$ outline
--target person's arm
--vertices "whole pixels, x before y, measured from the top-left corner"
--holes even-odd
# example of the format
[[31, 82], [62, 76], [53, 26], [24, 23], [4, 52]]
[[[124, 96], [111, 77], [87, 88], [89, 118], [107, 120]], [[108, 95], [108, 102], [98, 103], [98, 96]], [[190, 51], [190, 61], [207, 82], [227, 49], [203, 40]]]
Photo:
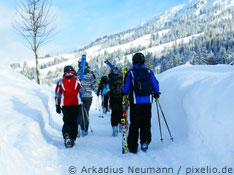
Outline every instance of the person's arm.
[[59, 80], [56, 86], [55, 91], [55, 99], [56, 107], [56, 111], [59, 115], [61, 112], [61, 105], [60, 107], [61, 101], [61, 97], [63, 92], [62, 85], [62, 80]]
[[156, 78], [153, 72], [151, 70], [151, 79], [154, 93], [159, 93], [159, 83]]
[[126, 80], [123, 89], [122, 87], [123, 94], [129, 94], [132, 86], [132, 81], [131, 83], [132, 80], [130, 71], [129, 71], [126, 76]]
[[159, 98], [161, 93], [160, 94], [159, 87], [159, 83], [154, 74], [153, 73], [152, 71], [151, 73], [151, 79], [153, 87], [153, 92], [154, 92], [153, 96], [156, 100], [157, 99]]
[[81, 83], [78, 78], [77, 76], [77, 78], [75, 88], [79, 93], [83, 94], [85, 92], [85, 88], [81, 86], [83, 85]]
[[62, 86], [62, 80], [59, 80], [56, 86], [55, 91], [55, 101], [56, 105], [59, 105], [60, 107], [61, 101], [61, 97], [63, 90], [61, 86]]
[[101, 89], [101, 84], [100, 82], [97, 92], [97, 95], [98, 97]]
[[93, 71], [91, 71], [91, 73], [94, 79], [96, 80], [96, 76], [95, 76]]
[[94, 90], [95, 90], [96, 86], [96, 80], [93, 76], [92, 74], [90, 79], [91, 89]]

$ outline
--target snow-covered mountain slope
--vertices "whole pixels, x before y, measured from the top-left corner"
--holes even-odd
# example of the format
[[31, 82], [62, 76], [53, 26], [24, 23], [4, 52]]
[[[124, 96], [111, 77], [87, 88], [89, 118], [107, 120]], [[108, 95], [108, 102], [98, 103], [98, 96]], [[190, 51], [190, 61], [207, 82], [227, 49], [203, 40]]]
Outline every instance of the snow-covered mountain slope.
[[[188, 2], [175, 7], [168, 10], [141, 25], [129, 30], [109, 36], [105, 36], [96, 40], [86, 47], [80, 49], [73, 53], [60, 55], [47, 58], [39, 59], [39, 63], [42, 83], [48, 83], [48, 77], [51, 79], [49, 82], [56, 82], [57, 77], [61, 76], [63, 67], [68, 64], [77, 65], [77, 61], [80, 59], [82, 54], [86, 54], [87, 60], [90, 64], [92, 70], [103, 70], [102, 66], [105, 59], [112, 59], [114, 62], [127, 64], [127, 63], [131, 62], [131, 58], [134, 53], [139, 51], [144, 53], [145, 55], [150, 54], [155, 58], [161, 55], [164, 50], [172, 50], [174, 45], [185, 45], [191, 42], [193, 42], [191, 47], [194, 48], [194, 43], [198, 43], [201, 44], [211, 40], [219, 34], [221, 39], [223, 33], [228, 34], [229, 32], [228, 28], [233, 25], [233, 14], [234, 0], [188, 0]], [[24, 65], [23, 64], [15, 66], [15, 70], [20, 71], [24, 71], [26, 75], [29, 68], [35, 67], [35, 62], [34, 60]], [[234, 37], [231, 34], [230, 32], [230, 37]], [[162, 54], [168, 54], [166, 52]], [[218, 49], [212, 48], [214, 50]]]
[[[38, 175], [47, 174], [60, 175], [69, 174], [68, 170], [70, 166], [75, 166], [79, 175], [84, 168], [106, 168], [109, 174], [114, 170], [123, 170], [124, 175], [129, 174], [128, 170], [129, 166], [142, 169], [153, 168], [159, 171], [163, 168], [172, 168], [174, 175], [180, 170], [180, 174], [186, 174], [187, 168], [200, 168], [208, 166], [212, 171], [215, 167], [219, 171], [226, 166], [232, 168], [234, 159], [234, 129], [233, 125], [234, 119], [234, 113], [233, 102], [234, 96], [233, 92], [234, 86], [234, 67], [221, 65], [213, 66], [192, 66], [184, 65], [157, 75], [160, 85], [161, 96], [159, 100], [163, 109], [172, 134], [175, 142], [171, 142], [166, 128], [162, 118], [161, 118], [164, 143], [160, 143], [160, 140], [156, 107], [154, 102], [152, 105], [152, 142], [147, 153], [139, 151], [137, 155], [132, 154], [122, 155], [121, 150], [121, 135], [114, 139], [111, 135], [110, 113], [106, 114], [104, 118], [99, 118], [98, 104], [98, 100], [94, 93], [93, 102], [90, 113], [90, 124], [94, 132], [83, 138], [78, 138], [75, 146], [71, 149], [65, 149], [61, 132], [62, 124], [62, 116], [55, 113], [53, 89], [46, 86], [38, 85], [12, 70], [8, 67], [0, 66], [1, 70], [0, 75], [0, 94], [1, 92], [0, 115], [0, 174], [15, 175]], [[89, 174], [105, 174], [103, 173], [96, 173], [91, 171]]]
[[183, 4], [181, 9], [178, 10], [175, 14], [175, 16], [179, 16], [184, 14], [193, 13], [197, 15], [199, 15], [201, 10], [207, 10], [214, 7], [221, 6], [225, 7], [226, 8], [233, 7], [234, 5], [234, 1], [232, 0], [189, 0], [188, 2]]

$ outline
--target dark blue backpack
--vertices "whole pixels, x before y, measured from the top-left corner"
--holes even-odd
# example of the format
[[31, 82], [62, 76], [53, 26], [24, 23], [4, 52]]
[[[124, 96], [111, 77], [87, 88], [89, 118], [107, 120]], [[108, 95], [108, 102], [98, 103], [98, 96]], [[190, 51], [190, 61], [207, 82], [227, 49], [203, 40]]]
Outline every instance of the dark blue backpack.
[[[139, 68], [138, 69], [134, 69], [130, 70], [135, 72], [135, 76], [134, 80], [133, 89], [136, 95], [143, 96], [147, 96], [151, 94], [153, 90], [151, 78], [151, 71], [149, 69], [145, 68]], [[133, 79], [133, 74], [131, 71], [131, 73]]]

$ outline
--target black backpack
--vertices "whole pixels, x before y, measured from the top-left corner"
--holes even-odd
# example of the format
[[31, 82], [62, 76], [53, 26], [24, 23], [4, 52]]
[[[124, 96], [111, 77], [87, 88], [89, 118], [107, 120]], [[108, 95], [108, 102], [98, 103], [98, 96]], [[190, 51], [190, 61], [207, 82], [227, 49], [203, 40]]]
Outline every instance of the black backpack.
[[110, 78], [109, 81], [109, 86], [111, 93], [112, 96], [115, 97], [121, 97], [122, 93], [122, 86], [123, 82], [122, 77], [118, 74], [113, 74], [112, 77], [108, 77]]
[[[151, 78], [151, 71], [149, 69], [145, 68], [139, 68], [138, 69], [134, 69], [130, 70], [135, 72], [135, 77], [134, 82], [133, 89], [136, 95], [143, 96], [147, 96], [151, 94], [153, 90]], [[131, 72], [132, 77], [133, 79], [133, 75], [132, 73], [134, 72]]]

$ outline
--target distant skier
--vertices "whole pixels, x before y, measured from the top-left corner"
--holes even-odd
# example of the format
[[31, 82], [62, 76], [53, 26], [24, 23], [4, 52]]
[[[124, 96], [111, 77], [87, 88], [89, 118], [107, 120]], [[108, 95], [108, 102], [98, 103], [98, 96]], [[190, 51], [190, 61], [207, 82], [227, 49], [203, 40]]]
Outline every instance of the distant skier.
[[103, 114], [104, 112], [105, 114], [108, 110], [109, 93], [109, 90], [108, 77], [106, 76], [102, 76], [101, 79], [98, 89], [97, 94], [98, 97], [101, 93], [102, 99]]
[[[88, 135], [89, 121], [89, 112], [92, 102], [93, 97], [92, 92], [92, 91], [96, 89], [96, 82], [95, 77], [90, 70], [90, 68], [87, 62], [86, 61], [84, 75], [82, 83], [82, 85], [85, 89], [85, 91], [81, 96], [82, 101], [85, 108], [85, 109], [80, 110], [80, 112], [78, 120], [79, 120], [78, 123], [80, 124], [81, 128], [81, 136], [85, 136]], [[79, 71], [81, 70], [81, 65], [79, 61]], [[80, 79], [80, 72], [77, 72], [78, 76]]]
[[84, 89], [81, 84], [79, 80], [73, 67], [69, 65], [64, 67], [64, 73], [63, 78], [59, 80], [55, 89], [55, 90], [56, 112], [60, 114], [62, 109], [64, 125], [63, 126], [62, 131], [64, 139], [64, 143], [66, 148], [70, 148], [74, 146], [76, 138], [78, 133], [77, 129], [77, 117], [80, 110], [81, 99], [79, 97], [78, 93], [84, 93]]
[[121, 122], [122, 112], [123, 114], [122, 107], [122, 93], [123, 81], [123, 77], [117, 73], [112, 69], [110, 69], [110, 72], [108, 76], [109, 80], [110, 96], [110, 102], [111, 112], [111, 123], [113, 130], [112, 136], [116, 137], [118, 134], [118, 124], [120, 127], [120, 133], [121, 131], [121, 125], [119, 125]]
[[128, 140], [128, 147], [129, 151], [133, 153], [137, 153], [138, 147], [138, 137], [140, 131], [140, 142], [142, 151], [146, 152], [151, 141], [151, 94], [154, 93], [154, 98], [159, 98], [159, 85], [157, 81], [153, 72], [145, 67], [144, 63], [146, 59], [142, 53], [136, 53], [132, 59], [133, 66], [131, 70], [129, 70], [126, 76], [126, 81], [124, 86], [122, 90], [124, 94], [129, 94], [130, 102], [130, 126]]

